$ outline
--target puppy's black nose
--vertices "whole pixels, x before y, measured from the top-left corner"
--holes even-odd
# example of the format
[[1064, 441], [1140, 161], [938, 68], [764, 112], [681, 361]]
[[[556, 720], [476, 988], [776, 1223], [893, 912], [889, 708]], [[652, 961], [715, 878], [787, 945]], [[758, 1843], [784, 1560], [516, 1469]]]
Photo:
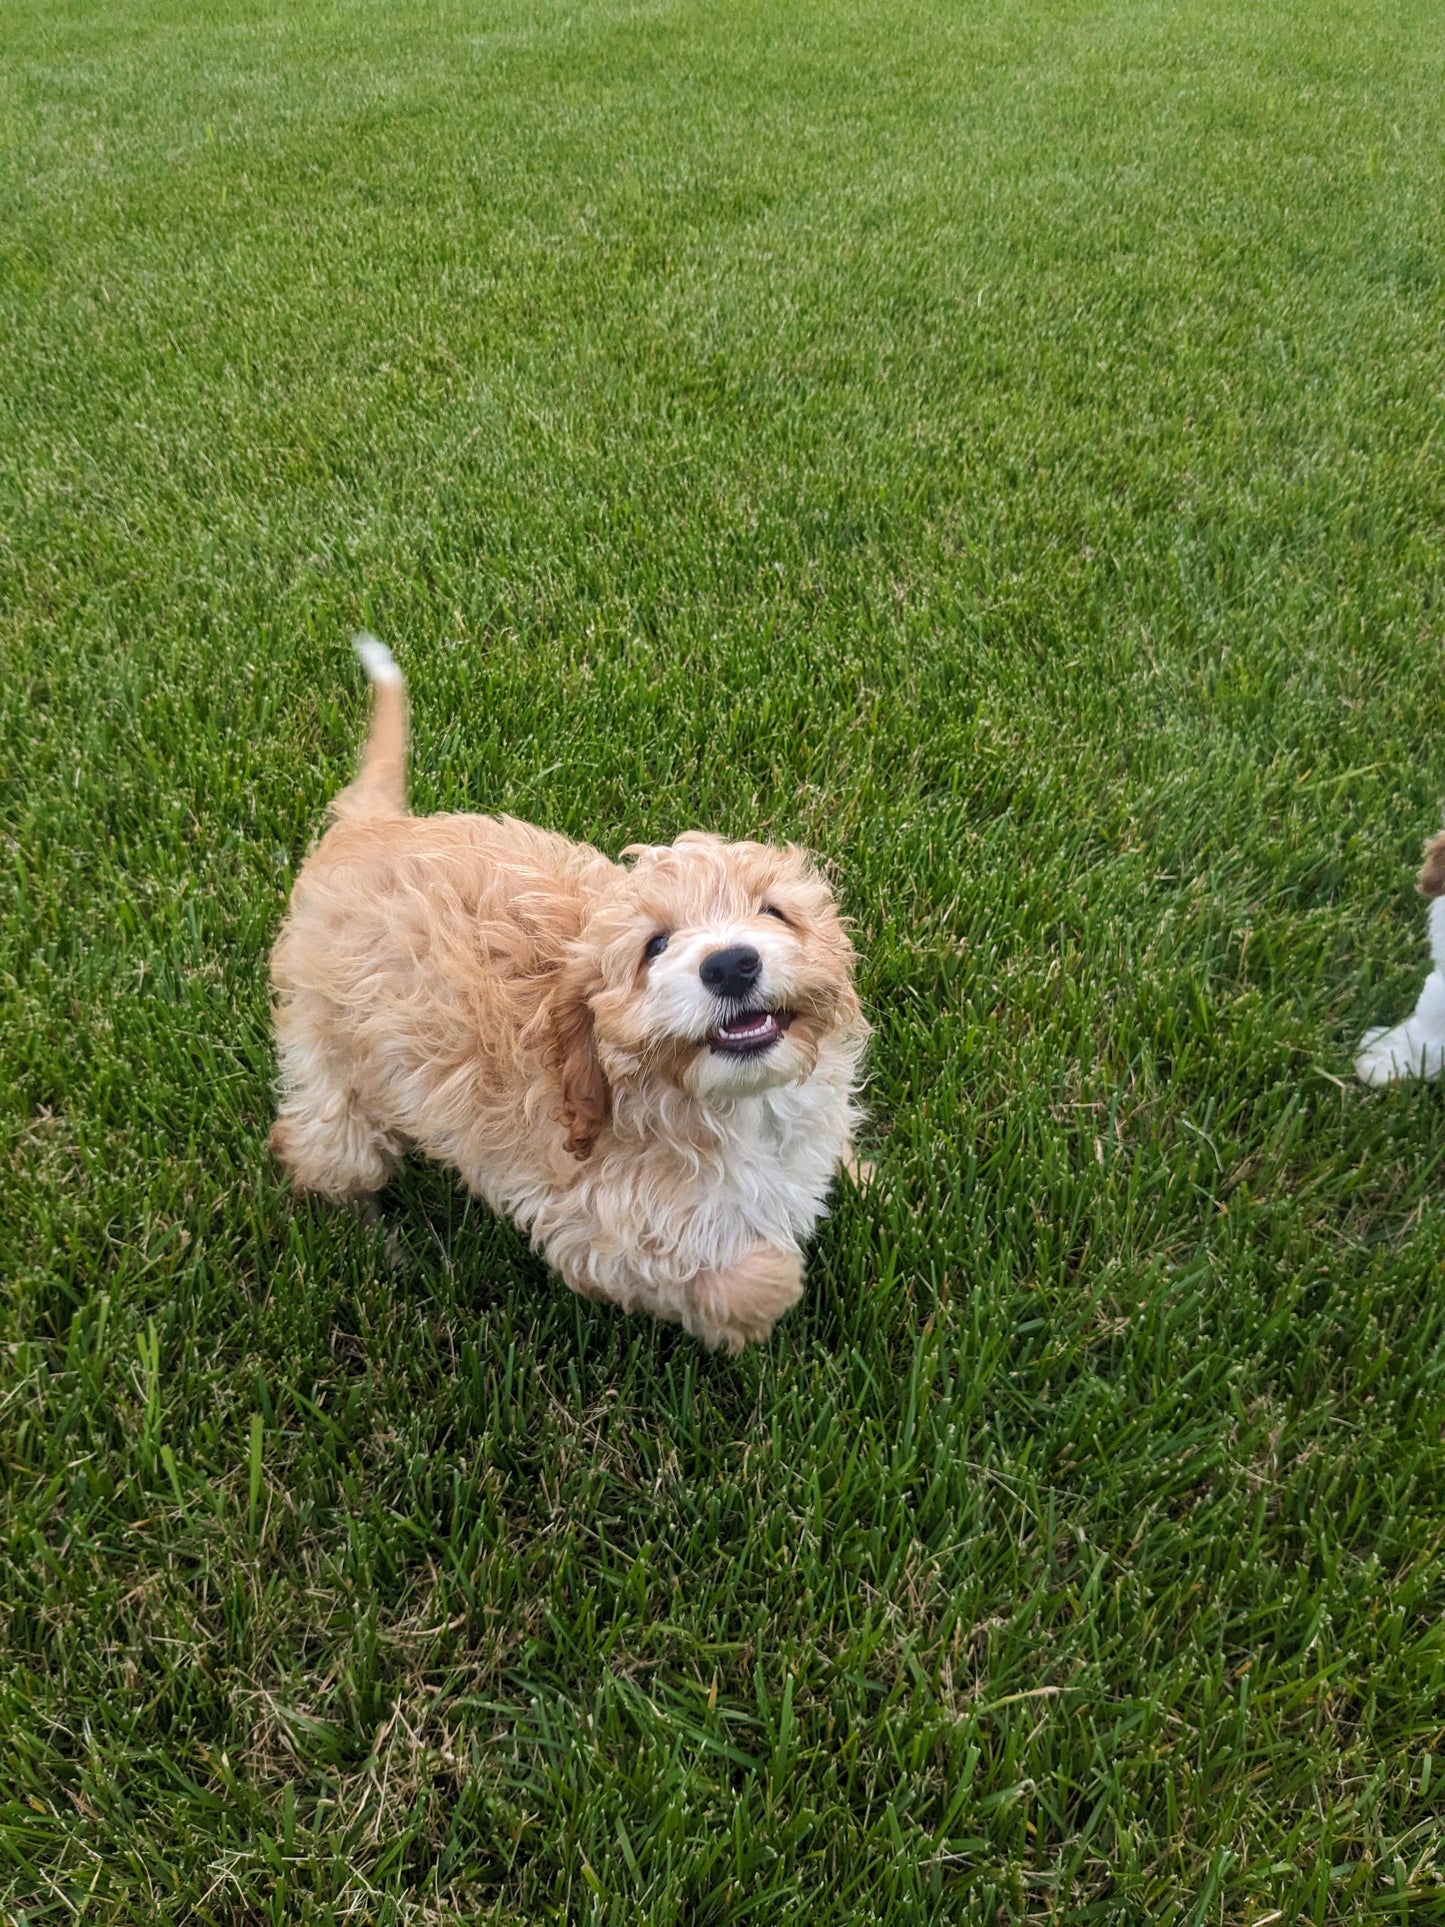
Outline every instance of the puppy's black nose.
[[700, 966], [700, 976], [704, 985], [718, 996], [733, 999], [743, 999], [749, 996], [762, 969], [762, 961], [757, 949], [746, 945], [737, 945], [715, 951], [704, 958]]

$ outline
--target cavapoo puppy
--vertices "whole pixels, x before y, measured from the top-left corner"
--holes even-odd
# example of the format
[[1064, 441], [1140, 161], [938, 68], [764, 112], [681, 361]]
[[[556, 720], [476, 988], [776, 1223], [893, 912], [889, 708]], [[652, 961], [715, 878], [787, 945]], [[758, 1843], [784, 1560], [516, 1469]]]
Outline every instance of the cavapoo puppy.
[[332, 804], [332, 824], [301, 870], [271, 959], [281, 1099], [270, 1145], [297, 1188], [342, 1201], [374, 1194], [411, 1148], [453, 1167], [472, 1191], [519, 1226], [573, 1291], [679, 1323], [707, 1345], [734, 1351], [767, 1335], [802, 1293], [803, 1252], [840, 1163], [849, 1164], [866, 1024], [853, 985], [854, 954], [829, 890], [803, 853], [689, 831], [668, 847], [633, 846], [618, 865], [592, 848], [505, 816], [408, 814], [405, 789], [406, 707], [403, 677], [382, 643], [356, 639], [374, 689], [374, 719], [358, 777]]
[[1433, 964], [1411, 1016], [1396, 1027], [1371, 1029], [1362, 1038], [1354, 1070], [1364, 1084], [1378, 1087], [1396, 1079], [1414, 1076], [1434, 1079], [1445, 1063], [1445, 831], [1426, 845], [1426, 859], [1418, 878], [1420, 892], [1433, 899], [1428, 914], [1428, 930]]

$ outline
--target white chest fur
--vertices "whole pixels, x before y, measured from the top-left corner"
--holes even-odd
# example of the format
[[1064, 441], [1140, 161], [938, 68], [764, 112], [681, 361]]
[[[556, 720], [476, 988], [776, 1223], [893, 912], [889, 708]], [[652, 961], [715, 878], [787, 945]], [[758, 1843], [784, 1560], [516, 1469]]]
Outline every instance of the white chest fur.
[[701, 1271], [726, 1269], [757, 1243], [796, 1252], [810, 1236], [824, 1210], [826, 1195], [854, 1130], [853, 1060], [841, 1051], [834, 1061], [822, 1061], [807, 1082], [709, 1105], [705, 1112], [675, 1091], [643, 1106], [623, 1100], [607, 1136], [567, 1196], [539, 1202], [530, 1226], [535, 1244], [568, 1281], [624, 1303], [644, 1303], [666, 1295]]

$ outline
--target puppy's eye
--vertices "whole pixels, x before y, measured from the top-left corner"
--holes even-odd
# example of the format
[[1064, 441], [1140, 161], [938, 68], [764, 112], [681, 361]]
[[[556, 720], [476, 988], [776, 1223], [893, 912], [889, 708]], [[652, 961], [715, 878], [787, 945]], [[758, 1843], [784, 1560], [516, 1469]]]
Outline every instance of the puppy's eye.
[[650, 962], [663, 953], [667, 948], [670, 940], [669, 933], [662, 932], [653, 936], [645, 947], [643, 955], [645, 962]]
[[772, 917], [786, 924], [788, 920], [782, 911], [774, 906], [765, 904], [762, 908], [761, 913]]

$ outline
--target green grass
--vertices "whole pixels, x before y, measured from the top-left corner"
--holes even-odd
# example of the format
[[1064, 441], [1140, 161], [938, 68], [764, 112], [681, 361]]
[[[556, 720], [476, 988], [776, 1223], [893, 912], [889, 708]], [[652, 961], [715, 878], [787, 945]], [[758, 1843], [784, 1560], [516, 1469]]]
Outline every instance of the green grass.
[[[0, 1115], [0, 1906], [12, 1922], [1412, 1922], [1445, 1921], [1445, 1117], [1431, 1088], [1367, 1095], [1348, 1082], [1352, 1041], [1414, 998], [1425, 952], [1411, 872], [1444, 790], [1445, 14], [1420, 0], [868, 0], [436, 4], [23, 0], [7, 9], [0, 100]], [[365, 727], [347, 632], [364, 621], [394, 644], [413, 680], [417, 806], [506, 808], [610, 847], [695, 825], [805, 839], [832, 862], [865, 959], [876, 1193], [842, 1197], [811, 1261], [808, 1298], [767, 1349], [732, 1363], [571, 1297], [438, 1170], [407, 1170], [379, 1228], [291, 1205], [270, 1169], [265, 955], [293, 874]]]

